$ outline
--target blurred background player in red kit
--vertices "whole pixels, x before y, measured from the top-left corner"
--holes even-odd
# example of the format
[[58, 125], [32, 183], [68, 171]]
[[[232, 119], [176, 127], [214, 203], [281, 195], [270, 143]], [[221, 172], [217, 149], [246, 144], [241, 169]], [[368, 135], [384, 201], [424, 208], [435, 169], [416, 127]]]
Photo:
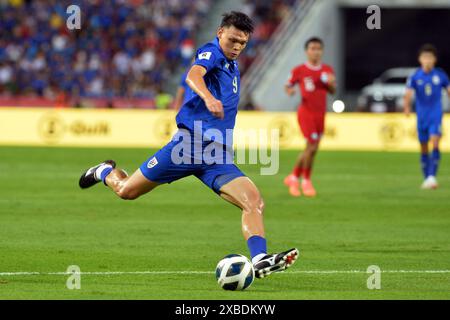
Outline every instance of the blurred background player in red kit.
[[323, 48], [324, 48], [323, 42], [320, 38], [314, 37], [306, 41], [305, 46], [305, 50], [307, 62], [294, 68], [291, 72], [290, 78], [285, 86], [286, 93], [291, 96], [296, 93], [295, 84], [299, 85], [302, 98], [301, 104], [299, 106], [297, 115], [300, 128], [307, 141], [306, 149], [299, 156], [291, 174], [284, 179], [284, 183], [289, 187], [289, 191], [291, 195], [297, 197], [301, 195], [299, 178], [301, 178], [301, 188], [305, 196], [315, 196], [316, 192], [311, 181], [311, 172], [315, 155], [317, 152], [320, 140], [324, 131], [324, 127], [326, 110], [326, 97], [327, 93], [333, 94], [336, 89], [336, 83], [333, 68], [330, 66], [322, 63]]

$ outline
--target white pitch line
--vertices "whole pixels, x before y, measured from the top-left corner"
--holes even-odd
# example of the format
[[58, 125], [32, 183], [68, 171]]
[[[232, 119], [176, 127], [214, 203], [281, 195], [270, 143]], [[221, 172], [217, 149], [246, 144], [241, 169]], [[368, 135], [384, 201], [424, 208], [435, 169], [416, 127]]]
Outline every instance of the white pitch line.
[[[0, 276], [6, 276], [51, 275], [72, 275], [76, 274], [85, 275], [154, 275], [187, 274], [213, 274], [216, 272], [210, 271], [113, 271], [109, 272], [82, 272], [78, 273], [62, 272], [0, 272]], [[362, 270], [294, 270], [292, 271], [288, 271], [287, 274], [357, 274], [361, 273], [365, 274], [374, 272], [369, 272]], [[445, 274], [450, 273], [450, 270], [381, 270], [380, 273], [404, 273], [427, 274]]]
[[71, 275], [75, 274], [86, 275], [129, 275], [127, 274], [134, 275], [132, 274], [139, 275], [143, 275], [150, 274], [148, 275], [169, 274], [210, 274], [215, 272], [207, 271], [116, 271], [114, 272], [73, 272], [75, 273], [67, 272], [0, 272], [0, 276], [4, 276], [27, 275]]
[[[291, 271], [290, 273], [323, 274], [344, 274], [365, 273], [374, 273], [361, 270], [297, 270], [295, 271]], [[431, 274], [438, 273], [450, 273], [450, 270], [380, 270], [380, 273], [433, 273]]]

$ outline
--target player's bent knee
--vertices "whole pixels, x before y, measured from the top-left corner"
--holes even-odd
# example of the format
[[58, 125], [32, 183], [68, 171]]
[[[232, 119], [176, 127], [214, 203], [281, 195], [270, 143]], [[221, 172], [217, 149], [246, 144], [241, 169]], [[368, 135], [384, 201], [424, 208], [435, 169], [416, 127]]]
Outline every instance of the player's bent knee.
[[318, 149], [318, 144], [319, 146], [318, 142], [316, 142], [310, 145], [310, 149], [312, 153], [316, 153]]
[[439, 147], [439, 142], [440, 142], [439, 138], [432, 138], [431, 141], [433, 149], [438, 149]]
[[253, 193], [249, 194], [246, 200], [243, 205], [244, 212], [245, 211], [251, 213], [256, 213], [263, 214], [264, 208], [264, 202], [262, 198], [259, 193], [260, 192], [251, 192]]
[[309, 154], [313, 154], [317, 151], [318, 147], [318, 144], [316, 143], [308, 143], [307, 148], [306, 146], [305, 152]]
[[260, 196], [260, 199], [257, 205], [258, 209], [261, 215], [262, 214], [264, 213], [265, 204], [264, 201]]

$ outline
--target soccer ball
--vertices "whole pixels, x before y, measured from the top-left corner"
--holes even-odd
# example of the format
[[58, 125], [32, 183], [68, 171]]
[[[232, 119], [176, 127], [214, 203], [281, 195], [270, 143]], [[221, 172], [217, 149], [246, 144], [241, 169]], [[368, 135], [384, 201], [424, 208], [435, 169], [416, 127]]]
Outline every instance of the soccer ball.
[[218, 264], [216, 268], [216, 278], [219, 284], [223, 289], [228, 290], [243, 290], [247, 288], [251, 285], [253, 281], [255, 276], [255, 272], [252, 263], [245, 256], [238, 254], [231, 254], [224, 257]]

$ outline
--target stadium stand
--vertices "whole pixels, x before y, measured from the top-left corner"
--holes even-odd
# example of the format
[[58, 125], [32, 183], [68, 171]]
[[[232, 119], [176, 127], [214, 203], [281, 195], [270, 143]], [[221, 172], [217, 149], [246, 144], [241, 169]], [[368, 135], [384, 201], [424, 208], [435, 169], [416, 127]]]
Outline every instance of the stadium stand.
[[[212, 0], [77, 0], [65, 1], [50, 0], [44, 1], [0, 0], [0, 106], [54, 106], [140, 108], [154, 108], [159, 94], [168, 97], [162, 87], [180, 66], [187, 67], [195, 49], [197, 32], [207, 18], [207, 13], [212, 4]], [[245, 1], [243, 11], [254, 17], [256, 24], [255, 33], [246, 52], [240, 59], [241, 71], [245, 72], [263, 46], [269, 39], [278, 24], [289, 11], [295, 0], [280, 0], [274, 1], [260, 0], [256, 1]], [[73, 4], [80, 6], [82, 25], [80, 30], [71, 31], [66, 28], [66, 8]]]

